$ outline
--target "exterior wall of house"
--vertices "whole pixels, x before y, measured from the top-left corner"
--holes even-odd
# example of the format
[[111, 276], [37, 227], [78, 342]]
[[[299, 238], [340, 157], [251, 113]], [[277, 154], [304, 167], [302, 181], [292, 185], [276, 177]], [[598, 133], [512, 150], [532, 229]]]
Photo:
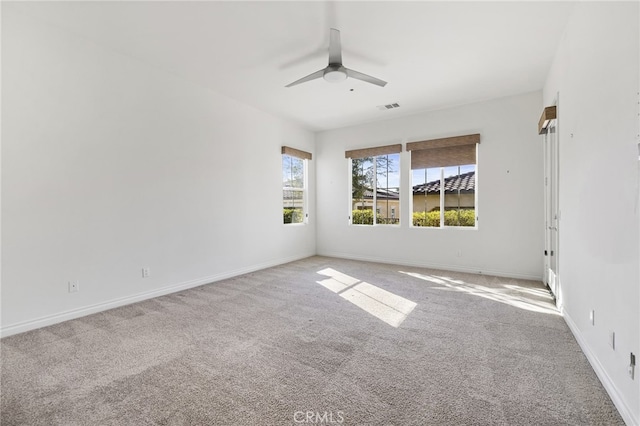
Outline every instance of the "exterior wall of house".
[[[391, 216], [392, 207], [396, 213], [396, 218], [399, 217], [400, 204], [399, 200], [378, 200], [378, 208], [380, 208], [380, 216], [386, 218]], [[352, 200], [352, 210], [373, 209], [373, 200], [366, 200], [360, 201]], [[387, 216], [387, 205], [389, 213]]]
[[[440, 207], [440, 196], [436, 194], [428, 194], [425, 198], [425, 194], [414, 194], [412, 198], [413, 212], [431, 211]], [[445, 209], [452, 208], [460, 206], [462, 208], [473, 208], [475, 203], [475, 194], [463, 194], [457, 195], [449, 194], [445, 194]], [[426, 202], [426, 209], [425, 206], [425, 200]]]
[[387, 218], [400, 219], [400, 204], [399, 200], [383, 200], [379, 201], [378, 200], [377, 209], [381, 218]]

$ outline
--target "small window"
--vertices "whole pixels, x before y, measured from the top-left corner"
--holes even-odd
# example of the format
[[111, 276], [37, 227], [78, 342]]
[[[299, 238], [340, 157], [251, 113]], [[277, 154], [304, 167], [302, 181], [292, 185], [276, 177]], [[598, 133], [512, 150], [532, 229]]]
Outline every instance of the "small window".
[[477, 212], [476, 208], [477, 198], [477, 145], [479, 141], [479, 134], [408, 143], [407, 148], [411, 153], [412, 216], [412, 227], [475, 227], [477, 222]]
[[308, 215], [307, 210], [307, 161], [311, 158], [311, 154], [286, 147], [282, 147], [282, 170], [283, 192], [283, 223], [287, 224], [306, 223]]
[[[391, 145], [393, 146], [346, 152], [347, 157], [351, 159], [351, 185], [352, 195], [350, 205], [350, 213], [351, 224], [358, 225], [396, 225], [400, 223], [399, 217], [400, 199], [400, 145]], [[365, 155], [367, 154], [380, 154], [378, 155]]]

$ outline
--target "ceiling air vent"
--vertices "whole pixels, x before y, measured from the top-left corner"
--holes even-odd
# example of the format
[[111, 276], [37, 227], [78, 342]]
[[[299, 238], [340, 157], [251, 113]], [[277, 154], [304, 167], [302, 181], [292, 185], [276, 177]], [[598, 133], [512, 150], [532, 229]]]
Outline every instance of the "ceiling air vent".
[[397, 103], [385, 104], [387, 105], [380, 105], [376, 107], [380, 110], [388, 110], [398, 108], [400, 107], [399, 103], [395, 102]]

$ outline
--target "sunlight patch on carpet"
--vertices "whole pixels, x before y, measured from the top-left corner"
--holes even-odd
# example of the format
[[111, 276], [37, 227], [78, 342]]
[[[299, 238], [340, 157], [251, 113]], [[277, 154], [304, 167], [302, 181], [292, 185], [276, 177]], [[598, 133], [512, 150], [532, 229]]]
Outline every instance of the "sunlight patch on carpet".
[[377, 318], [394, 327], [398, 327], [407, 317], [418, 304], [388, 291], [366, 282], [361, 281], [356, 278], [352, 277], [330, 268], [327, 268], [317, 272], [329, 278], [316, 282], [323, 286]]
[[494, 288], [452, 279], [447, 277], [428, 275], [410, 272], [399, 271], [397, 272], [439, 285], [444, 287], [433, 287], [441, 289], [460, 292], [480, 297], [529, 311], [555, 315], [561, 314], [553, 303], [553, 298], [548, 292], [543, 289], [539, 289], [527, 288], [515, 285], [502, 285], [501, 288]]

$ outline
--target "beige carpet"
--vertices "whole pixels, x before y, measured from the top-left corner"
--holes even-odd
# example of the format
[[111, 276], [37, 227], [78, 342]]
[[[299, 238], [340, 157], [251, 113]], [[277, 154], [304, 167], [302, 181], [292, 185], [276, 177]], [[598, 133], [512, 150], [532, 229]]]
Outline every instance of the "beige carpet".
[[624, 424], [561, 317], [556, 312], [544, 287], [536, 282], [317, 257], [311, 258], [2, 339], [1, 344], [1, 425], [250, 425], [327, 424], [364, 425], [609, 425]]

